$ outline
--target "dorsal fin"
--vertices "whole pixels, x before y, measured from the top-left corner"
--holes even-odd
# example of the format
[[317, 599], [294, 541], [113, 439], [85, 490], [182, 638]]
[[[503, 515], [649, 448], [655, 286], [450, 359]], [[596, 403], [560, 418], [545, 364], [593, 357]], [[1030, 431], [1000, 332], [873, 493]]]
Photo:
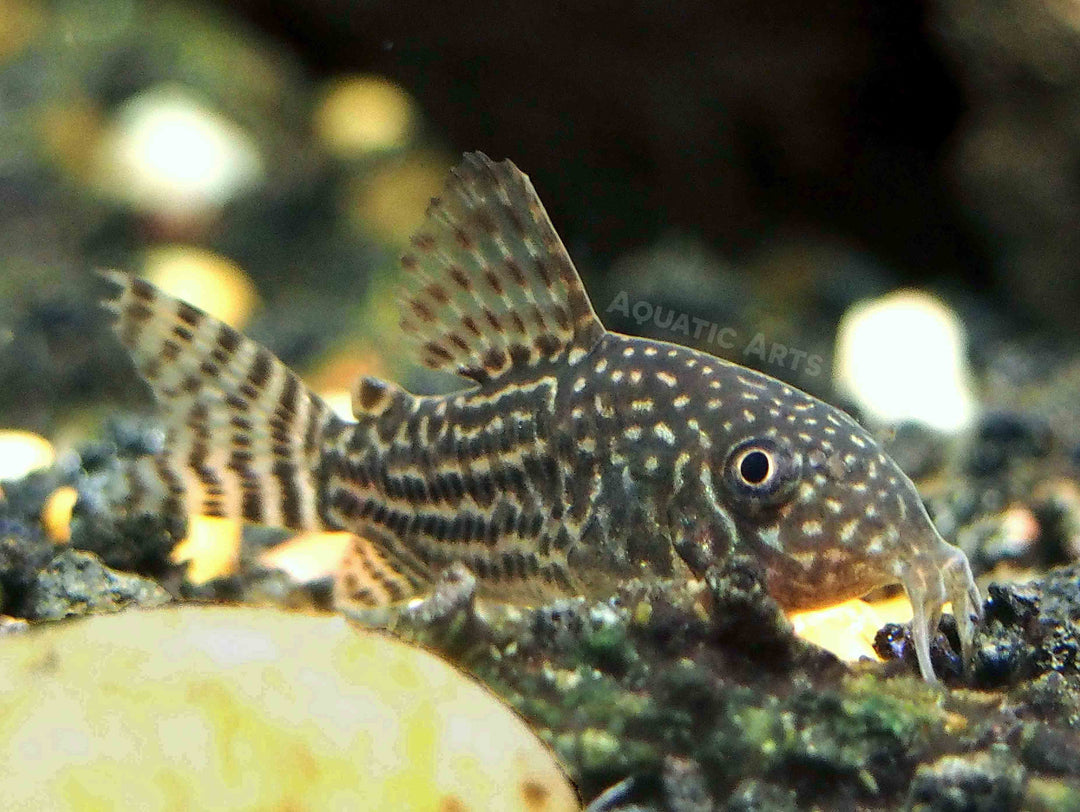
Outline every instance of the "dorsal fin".
[[605, 334], [576, 270], [527, 176], [508, 160], [496, 164], [480, 152], [466, 154], [462, 163], [454, 169], [441, 197], [433, 199], [424, 224], [411, 240], [411, 250], [401, 258], [408, 277], [402, 303], [402, 327], [419, 345], [423, 362], [432, 368], [458, 373], [483, 385], [509, 372], [547, 359], [577, 363]]
[[359, 419], [367, 417], [377, 418], [389, 412], [400, 415], [412, 409], [416, 397], [393, 383], [371, 376], [364, 375], [356, 383], [352, 391], [352, 413]]

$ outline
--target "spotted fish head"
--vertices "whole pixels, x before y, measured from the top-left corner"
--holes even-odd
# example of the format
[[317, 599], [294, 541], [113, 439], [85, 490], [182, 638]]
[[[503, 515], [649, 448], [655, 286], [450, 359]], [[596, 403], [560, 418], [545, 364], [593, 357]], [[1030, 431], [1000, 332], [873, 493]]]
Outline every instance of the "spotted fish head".
[[750, 550], [763, 565], [770, 593], [786, 608], [813, 608], [860, 596], [879, 586], [900, 582], [913, 606], [913, 635], [924, 676], [934, 678], [929, 661], [929, 637], [947, 600], [953, 604], [966, 654], [973, 634], [969, 615], [980, 612], [981, 601], [964, 552], [944, 541], [930, 519], [912, 482], [880, 447], [879, 442], [842, 411], [767, 376], [734, 366], [726, 369], [722, 382], [723, 407], [717, 410], [709, 455], [710, 482], [707, 491], [725, 531], [741, 550]]

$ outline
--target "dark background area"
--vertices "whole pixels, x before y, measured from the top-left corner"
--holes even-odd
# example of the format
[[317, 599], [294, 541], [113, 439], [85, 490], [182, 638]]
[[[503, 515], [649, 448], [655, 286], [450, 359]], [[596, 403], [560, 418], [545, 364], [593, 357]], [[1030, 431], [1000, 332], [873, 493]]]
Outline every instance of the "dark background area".
[[276, 37], [289, 42], [313, 71], [328, 74], [359, 69], [389, 76], [416, 96], [432, 124], [455, 147], [511, 157], [542, 184], [546, 204], [569, 242], [581, 242], [608, 261], [671, 226], [700, 234], [725, 254], [745, 252], [785, 229], [832, 232], [874, 252], [913, 281], [948, 275], [974, 286], [984, 283], [990, 248], [970, 226], [943, 173], [943, 160], [956, 134], [967, 104], [961, 82], [930, 30], [934, 10], [928, 3], [800, 2], [586, 2], [570, 4], [476, 2], [467, 4], [314, 2], [302, 3], [232, 0], [227, 4]]
[[[397, 350], [392, 284], [397, 257], [425, 200], [461, 152], [480, 149], [529, 173], [609, 328], [670, 339], [672, 335], [606, 312], [619, 291], [639, 300], [824, 358], [824, 373], [812, 378], [785, 367], [763, 369], [828, 399], [835, 324], [854, 303], [910, 284], [943, 296], [964, 322], [977, 370], [1004, 365], [1007, 381], [1049, 380], [1074, 357], [1080, 329], [1080, 16], [1053, 0], [882, 2], [690, 2], [469, 3], [222, 0], [207, 2], [12, 0], [0, 25], [0, 423], [54, 433], [68, 405], [147, 402], [96, 309], [95, 266], [147, 273], [147, 254], [175, 244], [235, 265], [260, 297], [243, 329], [307, 376], [334, 355], [355, 359], [358, 345], [381, 357], [364, 369], [422, 386]], [[127, 131], [133, 107], [162, 104], [162, 94], [178, 89], [206, 118], [239, 130], [263, 162], [256, 183], [177, 213], [171, 189], [138, 197], [128, 164], [101, 164], [115, 135]], [[416, 125], [392, 145], [343, 154], [331, 147], [317, 117], [335, 83], [384, 80], [410, 98]], [[359, 367], [347, 364], [327, 388], [343, 389]], [[362, 104], [347, 121], [380, 113]]]

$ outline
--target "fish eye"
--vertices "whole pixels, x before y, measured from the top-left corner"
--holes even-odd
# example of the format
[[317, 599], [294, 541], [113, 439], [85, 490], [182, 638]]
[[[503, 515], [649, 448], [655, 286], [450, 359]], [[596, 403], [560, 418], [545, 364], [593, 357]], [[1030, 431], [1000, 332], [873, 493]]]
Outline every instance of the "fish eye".
[[787, 498], [799, 480], [800, 470], [799, 460], [791, 449], [772, 438], [750, 438], [736, 445], [728, 455], [724, 468], [724, 481], [728, 488], [742, 503], [754, 508], [777, 504]]
[[761, 485], [769, 476], [773, 466], [771, 458], [767, 452], [760, 449], [754, 448], [749, 450], [742, 456], [738, 466], [740, 476], [747, 485]]

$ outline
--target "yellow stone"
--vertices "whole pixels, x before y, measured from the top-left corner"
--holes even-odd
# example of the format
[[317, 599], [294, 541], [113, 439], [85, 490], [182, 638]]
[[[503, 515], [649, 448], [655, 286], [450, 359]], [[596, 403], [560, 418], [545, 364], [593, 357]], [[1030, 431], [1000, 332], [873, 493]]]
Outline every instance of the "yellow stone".
[[0, 762], [12, 780], [5, 782], [4, 810], [173, 809], [394, 810], [536, 812], [579, 809], [575, 793], [550, 752], [514, 713], [479, 685], [433, 655], [382, 635], [353, 628], [341, 616], [315, 616], [246, 607], [188, 607], [135, 611], [42, 627], [3, 642], [0, 656]]

